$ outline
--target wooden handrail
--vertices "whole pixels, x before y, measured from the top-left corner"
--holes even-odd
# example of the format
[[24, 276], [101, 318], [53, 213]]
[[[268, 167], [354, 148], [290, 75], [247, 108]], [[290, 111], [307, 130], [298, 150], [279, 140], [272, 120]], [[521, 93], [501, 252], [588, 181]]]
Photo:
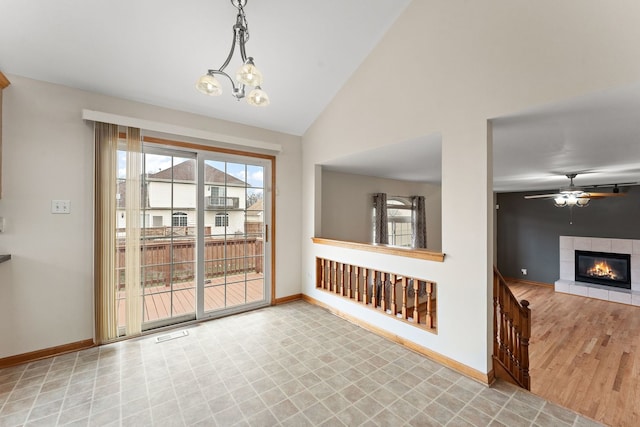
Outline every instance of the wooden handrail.
[[529, 341], [531, 334], [531, 312], [529, 308], [529, 302], [525, 300], [518, 302], [499, 271], [494, 266], [493, 285], [494, 314], [493, 318], [494, 328], [494, 338], [493, 351], [494, 371], [496, 376], [526, 389], [530, 391], [529, 360]]
[[333, 239], [318, 237], [313, 237], [312, 240], [315, 244], [319, 244], [358, 250], [363, 251], [381, 253], [389, 255], [399, 256], [419, 259], [438, 262], [444, 262], [445, 253], [435, 252], [425, 249], [418, 249], [392, 246], [388, 245], [366, 243]]
[[[316, 288], [342, 297], [388, 315], [393, 318], [433, 332], [436, 331], [435, 283], [419, 279], [359, 266], [317, 257], [316, 262]], [[401, 307], [396, 303], [402, 301]]]

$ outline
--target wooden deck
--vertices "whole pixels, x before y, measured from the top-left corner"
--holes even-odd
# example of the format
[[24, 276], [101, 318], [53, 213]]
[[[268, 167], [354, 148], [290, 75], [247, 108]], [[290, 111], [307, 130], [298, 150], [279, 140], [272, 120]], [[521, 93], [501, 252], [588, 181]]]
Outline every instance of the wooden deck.
[[[246, 273], [226, 277], [226, 285], [224, 277], [206, 280], [204, 294], [204, 312], [226, 308], [248, 303], [264, 300], [264, 277], [262, 273]], [[145, 288], [143, 322], [149, 322], [172, 317], [195, 313], [195, 286], [194, 281], [173, 284], [173, 293], [170, 286], [158, 286]], [[124, 291], [118, 291], [118, 323], [122, 328], [125, 324], [125, 296]]]

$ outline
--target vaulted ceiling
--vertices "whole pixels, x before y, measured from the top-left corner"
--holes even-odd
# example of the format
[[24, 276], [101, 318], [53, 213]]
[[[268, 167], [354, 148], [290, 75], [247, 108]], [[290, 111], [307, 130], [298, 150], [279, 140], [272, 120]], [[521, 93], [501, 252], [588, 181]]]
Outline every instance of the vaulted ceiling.
[[[246, 48], [264, 75], [263, 89], [270, 93], [271, 105], [266, 108], [255, 108], [233, 98], [227, 81], [222, 81], [225, 92], [221, 97], [206, 97], [195, 90], [194, 83], [208, 68], [219, 68], [230, 48], [236, 11], [229, 0], [192, 0], [185, 2], [166, 0], [58, 0], [3, 0], [0, 16], [0, 70], [8, 73], [296, 135], [302, 135], [328, 104], [408, 4], [410, 0], [313, 0], [301, 2], [292, 0], [248, 1], [245, 9], [251, 36]], [[490, 119], [493, 125], [494, 145], [494, 191], [548, 190], [567, 185], [566, 173], [579, 172], [576, 184], [640, 181], [640, 88], [640, 84]], [[432, 182], [438, 179], [440, 149], [437, 135], [427, 135], [399, 144], [333, 161], [328, 167], [393, 178]], [[402, 168], [388, 168], [389, 149]], [[233, 62], [228, 70], [233, 73], [239, 64]]]

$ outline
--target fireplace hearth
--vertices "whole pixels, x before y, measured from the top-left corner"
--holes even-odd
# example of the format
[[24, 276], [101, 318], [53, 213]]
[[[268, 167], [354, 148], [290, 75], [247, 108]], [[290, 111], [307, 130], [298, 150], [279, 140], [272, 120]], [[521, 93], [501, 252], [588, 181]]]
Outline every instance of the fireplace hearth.
[[575, 250], [575, 281], [584, 282], [626, 289], [631, 289], [631, 276], [630, 255], [618, 253], [598, 252]]

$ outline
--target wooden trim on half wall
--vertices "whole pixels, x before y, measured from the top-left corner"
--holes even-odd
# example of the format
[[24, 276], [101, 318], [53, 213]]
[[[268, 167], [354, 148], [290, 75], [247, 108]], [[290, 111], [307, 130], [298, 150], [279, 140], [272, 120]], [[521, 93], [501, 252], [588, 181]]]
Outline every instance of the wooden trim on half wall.
[[334, 314], [371, 332], [390, 340], [422, 355], [434, 361], [452, 369], [459, 373], [488, 386], [495, 380], [493, 370], [485, 374], [450, 358], [413, 342], [405, 339], [353, 316], [347, 313], [336, 309], [310, 296], [303, 294], [302, 299], [307, 302], [325, 309]]
[[430, 251], [425, 249], [416, 249], [377, 244], [338, 240], [319, 237], [313, 237], [312, 239], [313, 243], [345, 248], [365, 251], [381, 253], [398, 256], [414, 258], [439, 262], [444, 262], [445, 254], [443, 253]]
[[31, 362], [72, 352], [91, 348], [95, 346], [93, 338], [80, 341], [30, 352], [13, 356], [11, 356], [0, 359], [0, 369], [22, 364]]

